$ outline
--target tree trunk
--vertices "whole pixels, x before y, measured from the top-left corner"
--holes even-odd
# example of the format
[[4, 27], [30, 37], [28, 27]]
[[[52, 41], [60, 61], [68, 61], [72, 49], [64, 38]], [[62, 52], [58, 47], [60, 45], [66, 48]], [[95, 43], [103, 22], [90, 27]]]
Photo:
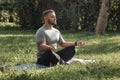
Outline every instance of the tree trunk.
[[100, 11], [99, 16], [97, 22], [95, 33], [98, 34], [104, 34], [105, 33], [105, 29], [107, 25], [109, 14], [110, 10], [109, 12], [110, 8], [110, 0], [102, 0], [101, 8]]

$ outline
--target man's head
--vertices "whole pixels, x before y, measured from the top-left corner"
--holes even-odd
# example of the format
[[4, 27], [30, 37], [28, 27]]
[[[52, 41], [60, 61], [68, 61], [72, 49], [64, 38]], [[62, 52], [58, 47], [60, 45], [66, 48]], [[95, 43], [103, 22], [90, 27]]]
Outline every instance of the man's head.
[[55, 11], [50, 9], [51, 10], [47, 10], [43, 11], [43, 15], [45, 23], [52, 25], [56, 25], [57, 24]]

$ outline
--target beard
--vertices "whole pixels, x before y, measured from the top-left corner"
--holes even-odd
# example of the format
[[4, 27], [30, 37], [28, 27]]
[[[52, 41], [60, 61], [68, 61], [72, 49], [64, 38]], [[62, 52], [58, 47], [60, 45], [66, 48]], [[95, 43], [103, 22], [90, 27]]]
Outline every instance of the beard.
[[48, 19], [48, 23], [52, 25], [56, 25], [56, 23], [54, 23]]

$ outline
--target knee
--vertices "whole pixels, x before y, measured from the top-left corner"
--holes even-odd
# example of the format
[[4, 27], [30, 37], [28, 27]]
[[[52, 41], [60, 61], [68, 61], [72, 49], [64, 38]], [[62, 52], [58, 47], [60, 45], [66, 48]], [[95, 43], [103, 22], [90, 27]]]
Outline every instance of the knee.
[[69, 48], [68, 46], [69, 50], [74, 51], [74, 53], [77, 53], [77, 50], [75, 46], [69, 46]]
[[69, 49], [75, 49], [75, 46], [68, 46]]

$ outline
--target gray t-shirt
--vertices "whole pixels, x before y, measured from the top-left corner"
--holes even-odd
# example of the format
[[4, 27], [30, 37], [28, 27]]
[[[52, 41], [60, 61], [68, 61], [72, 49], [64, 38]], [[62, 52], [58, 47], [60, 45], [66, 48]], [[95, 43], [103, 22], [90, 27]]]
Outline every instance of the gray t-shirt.
[[[65, 41], [62, 36], [59, 30], [53, 27], [51, 28], [53, 29], [48, 29], [43, 25], [42, 27], [37, 30], [36, 35], [36, 43], [39, 43], [46, 42], [47, 45], [51, 45], [55, 47], [56, 49], [57, 47], [57, 43], [61, 43], [65, 42]], [[37, 50], [38, 48], [37, 56], [38, 58], [45, 52], [41, 50], [38, 44], [37, 45]]]

